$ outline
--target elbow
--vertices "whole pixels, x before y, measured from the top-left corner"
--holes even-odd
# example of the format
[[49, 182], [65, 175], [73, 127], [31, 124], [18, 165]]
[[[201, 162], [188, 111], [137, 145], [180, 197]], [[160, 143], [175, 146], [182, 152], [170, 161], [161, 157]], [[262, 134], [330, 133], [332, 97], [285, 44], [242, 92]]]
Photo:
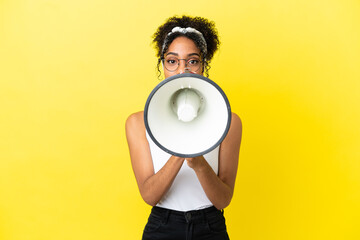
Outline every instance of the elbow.
[[217, 203], [213, 203], [214, 207], [215, 207], [219, 210], [221, 210], [227, 207], [230, 203], [232, 199], [232, 194], [231, 194], [227, 196], [225, 196], [221, 199], [219, 199], [220, 201], [215, 202]]
[[156, 204], [160, 201], [156, 199], [151, 195], [153, 194], [149, 194], [145, 192], [141, 192], [140, 191], [142, 198], [145, 202], [146, 203], [151, 206], [153, 206], [158, 205]]
[[146, 203], [151, 206], [155, 206], [160, 200], [159, 196], [156, 193], [155, 189], [146, 181], [141, 184], [138, 184], [140, 194], [145, 203]]
[[151, 206], [154, 207], [152, 206], [156, 206], [157, 203], [158, 202], [151, 199], [148, 199], [143, 197], [143, 199], [145, 202], [146, 203]]
[[225, 202], [214, 204], [214, 207], [218, 209], [219, 210], [221, 210], [227, 207], [230, 203], [230, 201], [226, 202]]

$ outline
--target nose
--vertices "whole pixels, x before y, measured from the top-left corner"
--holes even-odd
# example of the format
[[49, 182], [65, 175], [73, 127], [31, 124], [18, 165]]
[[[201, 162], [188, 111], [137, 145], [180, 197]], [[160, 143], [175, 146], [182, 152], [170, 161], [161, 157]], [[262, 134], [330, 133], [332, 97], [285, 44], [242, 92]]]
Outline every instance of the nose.
[[186, 73], [190, 72], [190, 70], [187, 65], [187, 63], [185, 59], [179, 59], [179, 61], [178, 74]]

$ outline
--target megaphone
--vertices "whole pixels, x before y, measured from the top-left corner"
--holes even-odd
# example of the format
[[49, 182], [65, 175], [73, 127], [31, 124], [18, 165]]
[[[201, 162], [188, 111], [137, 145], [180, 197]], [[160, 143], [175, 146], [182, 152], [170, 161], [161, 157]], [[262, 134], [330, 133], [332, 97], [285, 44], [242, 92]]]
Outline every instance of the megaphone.
[[144, 112], [144, 119], [146, 130], [151, 139], [162, 150], [172, 155], [186, 158], [190, 158], [206, 154], [219, 146], [226, 136], [230, 127], [231, 119], [231, 110], [229, 102], [223, 90], [214, 82], [208, 78], [201, 75], [190, 73], [185, 73], [172, 76], [159, 83], [151, 92], [146, 102]]

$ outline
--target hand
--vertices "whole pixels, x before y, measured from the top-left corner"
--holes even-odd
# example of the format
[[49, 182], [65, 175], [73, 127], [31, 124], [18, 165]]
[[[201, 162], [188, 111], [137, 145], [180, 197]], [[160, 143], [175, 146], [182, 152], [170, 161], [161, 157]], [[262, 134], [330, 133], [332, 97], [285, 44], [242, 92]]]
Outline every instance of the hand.
[[195, 170], [200, 170], [205, 167], [207, 163], [204, 157], [202, 156], [198, 156], [196, 157], [192, 158], [188, 158], [184, 159], [186, 160], [189, 167]]

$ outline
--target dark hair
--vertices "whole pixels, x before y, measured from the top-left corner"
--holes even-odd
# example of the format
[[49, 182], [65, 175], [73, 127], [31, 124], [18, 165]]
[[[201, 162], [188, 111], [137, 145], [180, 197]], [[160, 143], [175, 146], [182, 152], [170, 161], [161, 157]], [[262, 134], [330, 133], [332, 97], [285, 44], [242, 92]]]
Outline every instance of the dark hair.
[[[174, 39], [180, 36], [185, 36], [190, 39], [193, 40], [196, 45], [201, 51], [202, 59], [204, 62], [204, 71], [207, 77], [209, 75], [208, 72], [210, 68], [209, 64], [214, 54], [217, 50], [220, 44], [218, 35], [217, 30], [214, 22], [202, 17], [192, 17], [183, 15], [182, 17], [175, 16], [167, 19], [164, 24], [158, 27], [157, 31], [153, 34], [153, 43], [156, 51], [156, 55], [158, 58], [157, 70], [160, 73], [159, 67], [162, 59], [164, 58], [164, 54]], [[203, 50], [203, 46], [201, 38], [198, 34], [192, 32], [188, 32], [184, 33], [178, 32], [172, 33], [169, 37], [168, 35], [174, 27], [178, 27], [185, 28], [190, 27], [195, 29], [201, 32], [206, 42], [206, 51]]]

